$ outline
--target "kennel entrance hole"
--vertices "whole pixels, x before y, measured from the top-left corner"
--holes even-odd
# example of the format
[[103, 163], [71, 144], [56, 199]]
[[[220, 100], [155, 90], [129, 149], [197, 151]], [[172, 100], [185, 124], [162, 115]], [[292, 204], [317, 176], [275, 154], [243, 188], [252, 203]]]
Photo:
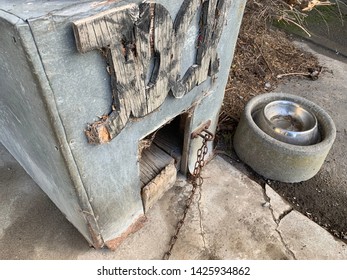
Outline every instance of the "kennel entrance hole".
[[185, 173], [186, 157], [183, 151], [185, 151], [185, 134], [188, 121], [188, 113], [184, 113], [175, 118], [155, 132], [150, 134], [140, 141], [139, 148], [140, 158], [139, 162], [140, 170], [141, 192], [145, 213], [168, 189], [172, 187], [175, 182], [177, 177], [177, 173], [181, 170]]

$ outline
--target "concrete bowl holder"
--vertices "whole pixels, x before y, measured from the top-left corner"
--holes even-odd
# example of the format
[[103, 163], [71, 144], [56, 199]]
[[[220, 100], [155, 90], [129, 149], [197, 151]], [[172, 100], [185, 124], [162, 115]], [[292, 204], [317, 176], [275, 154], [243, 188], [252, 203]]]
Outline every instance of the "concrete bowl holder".
[[[233, 142], [235, 151], [239, 158], [259, 174], [268, 179], [291, 183], [305, 181], [316, 175], [322, 166], [327, 155], [332, 146], [336, 136], [336, 130], [335, 125], [331, 117], [320, 107], [311, 101], [295, 95], [283, 93], [267, 93], [252, 98], [246, 105], [235, 133]], [[305, 146], [289, 144], [278, 140], [272, 137], [259, 128], [254, 120], [254, 113], [263, 108], [269, 103], [276, 100], [287, 100], [301, 105], [309, 109], [317, 118], [320, 137], [320, 141], [316, 144]]]

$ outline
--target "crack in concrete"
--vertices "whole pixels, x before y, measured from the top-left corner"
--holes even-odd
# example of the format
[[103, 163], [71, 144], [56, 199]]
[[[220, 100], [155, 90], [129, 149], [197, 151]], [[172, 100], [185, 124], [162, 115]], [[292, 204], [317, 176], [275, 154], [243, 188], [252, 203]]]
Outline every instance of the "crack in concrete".
[[199, 222], [201, 235], [203, 243], [204, 250], [208, 249], [206, 248], [206, 244], [205, 235], [202, 222], [203, 222], [202, 213], [200, 205], [202, 196], [201, 186], [199, 186], [199, 198], [197, 202], [198, 212], [199, 210]]
[[285, 242], [283, 237], [281, 233], [278, 228], [280, 228], [279, 227], [281, 220], [291, 212], [293, 211], [293, 208], [286, 210], [280, 215], [278, 220], [275, 218], [274, 211], [271, 205], [271, 200], [269, 196], [267, 195], [265, 186], [263, 187], [262, 187], [264, 199], [268, 204], [269, 202], [269, 208], [272, 218], [276, 225], [275, 231], [276, 231], [280, 238], [281, 242], [283, 245], [286, 251], [291, 255], [294, 260], [298, 260], [297, 259], [293, 251], [289, 248], [287, 243]]
[[292, 207], [291, 209], [287, 210], [284, 211], [279, 217], [278, 222], [278, 226], [280, 224], [281, 220], [294, 210]]
[[288, 247], [287, 243], [285, 243], [284, 239], [281, 233], [278, 229], [278, 225], [276, 228], [277, 229], [275, 229], [279, 236], [281, 241], [287, 252], [291, 255], [294, 260], [298, 260], [297, 259], [293, 251]]

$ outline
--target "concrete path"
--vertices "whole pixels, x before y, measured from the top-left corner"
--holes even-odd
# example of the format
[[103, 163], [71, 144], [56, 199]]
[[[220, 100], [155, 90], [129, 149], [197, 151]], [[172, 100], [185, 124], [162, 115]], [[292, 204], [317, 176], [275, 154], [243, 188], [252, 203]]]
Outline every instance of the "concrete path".
[[[292, 208], [285, 202], [268, 186], [263, 187], [257, 184], [220, 157], [215, 157], [205, 168], [203, 175], [205, 183], [195, 196], [194, 202], [172, 253], [172, 259], [340, 259], [347, 259], [347, 245], [341, 241], [337, 240], [325, 230]], [[89, 247], [80, 234], [69, 223], [46, 196], [4, 148], [0, 145], [0, 259], [160, 259], [165, 251], [178, 219], [181, 217], [186, 198], [192, 188], [183, 179], [179, 179], [176, 184], [148, 213], [148, 220], [142, 229], [127, 238], [115, 252], [107, 250], [95, 250]]]

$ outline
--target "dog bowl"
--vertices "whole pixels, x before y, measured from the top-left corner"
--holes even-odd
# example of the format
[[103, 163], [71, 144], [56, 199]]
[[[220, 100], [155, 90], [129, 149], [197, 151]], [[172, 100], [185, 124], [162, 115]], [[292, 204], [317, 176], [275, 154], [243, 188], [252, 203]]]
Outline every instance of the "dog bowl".
[[[305, 181], [315, 176], [323, 164], [332, 146], [336, 136], [336, 130], [334, 122], [324, 109], [312, 102], [308, 100], [298, 96], [286, 93], [265, 93], [252, 98], [246, 105], [235, 133], [233, 142], [235, 151], [239, 158], [256, 172], [264, 177], [268, 179], [291, 183]], [[267, 130], [277, 137], [279, 133], [274, 133], [275, 127], [291, 132], [304, 133], [312, 130], [318, 125], [319, 135], [317, 142], [311, 145], [294, 145], [278, 140], [264, 131]], [[273, 105], [277, 110], [270, 109]], [[264, 130], [259, 127], [264, 126]], [[269, 105], [266, 110], [264, 108]]]
[[283, 142], [295, 145], [311, 145], [317, 143], [319, 139], [318, 123], [315, 115], [301, 105], [291, 101], [285, 100], [276, 100], [267, 104], [258, 114], [256, 123], [264, 132], [276, 139]]

